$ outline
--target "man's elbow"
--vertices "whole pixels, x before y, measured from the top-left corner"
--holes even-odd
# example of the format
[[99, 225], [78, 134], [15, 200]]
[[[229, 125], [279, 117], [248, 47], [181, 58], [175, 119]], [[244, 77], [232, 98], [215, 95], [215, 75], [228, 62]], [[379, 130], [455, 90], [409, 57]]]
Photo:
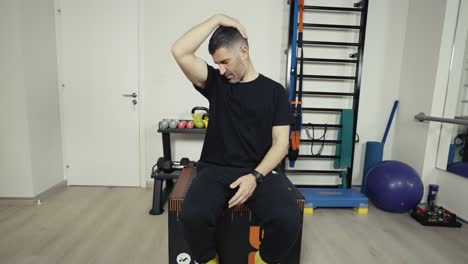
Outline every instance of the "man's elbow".
[[172, 54], [175, 59], [176, 59], [180, 58], [181, 54], [180, 48], [177, 45], [177, 43], [175, 43], [172, 45], [171, 52]]
[[171, 52], [174, 58], [178, 61], [187, 53], [182, 44], [179, 40], [176, 40], [173, 44], [171, 48]]

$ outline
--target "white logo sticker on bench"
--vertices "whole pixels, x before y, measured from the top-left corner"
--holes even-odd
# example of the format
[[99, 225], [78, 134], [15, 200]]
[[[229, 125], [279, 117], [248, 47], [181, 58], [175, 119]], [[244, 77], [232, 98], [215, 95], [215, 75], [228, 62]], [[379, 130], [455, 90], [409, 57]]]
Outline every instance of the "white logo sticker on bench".
[[176, 259], [178, 264], [189, 264], [191, 262], [191, 258], [189, 254], [185, 253], [180, 253], [177, 257]]

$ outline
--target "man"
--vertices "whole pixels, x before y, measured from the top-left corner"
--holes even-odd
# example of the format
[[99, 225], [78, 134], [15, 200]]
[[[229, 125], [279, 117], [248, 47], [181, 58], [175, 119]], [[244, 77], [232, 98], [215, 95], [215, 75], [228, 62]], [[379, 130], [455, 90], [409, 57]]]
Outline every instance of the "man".
[[[246, 30], [236, 19], [223, 15], [215, 15], [187, 32], [173, 44], [172, 53], [176, 61], [186, 76], [200, 93], [207, 98], [210, 104], [210, 117], [200, 161], [197, 166], [197, 175], [186, 195], [181, 214], [185, 237], [195, 260], [202, 263], [217, 263], [215, 239], [215, 229], [217, 221], [225, 208], [245, 204], [258, 218], [264, 230], [264, 238], [256, 255], [256, 263], [278, 263], [285, 258], [296, 241], [300, 231], [300, 213], [283, 172], [275, 169], [287, 153], [291, 114], [287, 97], [283, 86], [256, 72], [250, 59]], [[209, 52], [219, 69], [215, 69], [194, 54], [215, 29], [209, 43]]]

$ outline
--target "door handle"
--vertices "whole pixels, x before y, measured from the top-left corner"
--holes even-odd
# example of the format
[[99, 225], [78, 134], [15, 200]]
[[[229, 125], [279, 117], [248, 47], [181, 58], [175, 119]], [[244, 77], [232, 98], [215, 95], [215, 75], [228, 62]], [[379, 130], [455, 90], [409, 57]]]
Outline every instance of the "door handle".
[[129, 94], [124, 94], [121, 96], [127, 97], [131, 97], [136, 98], [137, 97], [137, 93], [133, 92], [135, 93]]

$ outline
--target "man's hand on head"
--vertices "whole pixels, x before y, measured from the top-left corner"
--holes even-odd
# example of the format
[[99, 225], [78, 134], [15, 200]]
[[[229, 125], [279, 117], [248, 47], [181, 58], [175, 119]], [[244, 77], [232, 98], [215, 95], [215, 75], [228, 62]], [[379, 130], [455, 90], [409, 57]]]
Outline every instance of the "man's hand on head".
[[219, 14], [215, 16], [218, 20], [218, 22], [220, 26], [231, 27], [237, 28], [241, 34], [246, 40], [247, 38], [247, 32], [245, 27], [236, 19], [232, 17], [227, 16], [222, 14]]

